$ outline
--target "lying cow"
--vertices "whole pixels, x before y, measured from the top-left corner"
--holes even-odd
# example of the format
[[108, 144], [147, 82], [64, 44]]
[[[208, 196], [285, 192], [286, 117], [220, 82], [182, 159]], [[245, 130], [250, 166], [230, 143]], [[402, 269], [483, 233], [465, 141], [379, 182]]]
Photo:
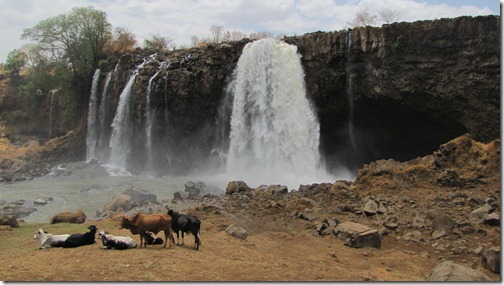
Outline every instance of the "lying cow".
[[71, 235], [67, 234], [59, 235], [54, 235], [47, 233], [40, 228], [36, 232], [33, 238], [38, 240], [40, 241], [40, 245], [39, 249], [49, 248], [54, 247], [62, 247], [64, 242]]
[[146, 214], [138, 213], [131, 217], [123, 216], [120, 227], [122, 228], [129, 229], [131, 233], [135, 235], [138, 234], [140, 235], [140, 247], [146, 247], [147, 242], [143, 243], [144, 239], [147, 240], [147, 230], [156, 234], [161, 231], [164, 231], [165, 235], [164, 247], [165, 249], [168, 238], [170, 242], [170, 249], [172, 246], [172, 242], [175, 243], [173, 236], [171, 234], [171, 225], [172, 219], [169, 215], [163, 214]]
[[168, 215], [172, 217], [172, 230], [177, 233], [177, 244], [179, 244], [179, 232], [181, 232], [182, 238], [182, 246], [184, 243], [184, 233], [191, 233], [195, 236], [194, 250], [198, 250], [201, 244], [200, 235], [200, 228], [201, 222], [197, 217], [190, 215], [184, 215], [172, 210], [168, 210]]
[[96, 225], [91, 225], [88, 227], [89, 231], [83, 234], [73, 234], [68, 237], [63, 244], [63, 248], [70, 248], [88, 245], [95, 243], [95, 237], [97, 229]]
[[159, 244], [163, 244], [164, 242], [162, 238], [158, 237], [157, 237], [151, 232], [146, 232], [146, 235], [143, 237], [147, 238], [145, 240], [146, 244], [151, 245]]
[[132, 238], [124, 236], [115, 236], [107, 234], [102, 230], [98, 230], [98, 235], [102, 242], [103, 246], [107, 248], [108, 249], [114, 249], [123, 250], [133, 248], [137, 246], [137, 244]]

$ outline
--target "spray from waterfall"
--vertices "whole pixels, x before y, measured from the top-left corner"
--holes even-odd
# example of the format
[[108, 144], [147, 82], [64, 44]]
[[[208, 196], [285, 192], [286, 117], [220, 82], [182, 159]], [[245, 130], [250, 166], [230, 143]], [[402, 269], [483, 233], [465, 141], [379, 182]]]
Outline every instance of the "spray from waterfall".
[[232, 83], [234, 95], [231, 119], [230, 142], [227, 164], [227, 175], [232, 179], [243, 180], [251, 184], [282, 184], [295, 189], [301, 184], [325, 181], [334, 181], [321, 164], [321, 157], [319, 151], [319, 124], [307, 98], [304, 83], [304, 74], [296, 47], [273, 39], [262, 39], [246, 45], [238, 62], [235, 78]]
[[97, 120], [98, 115], [97, 110], [98, 110], [97, 106], [98, 98], [97, 99], [99, 81], [100, 75], [100, 69], [97, 69], [94, 74], [91, 88], [90, 101], [88, 111], [87, 125], [86, 148], [86, 159], [88, 162], [92, 160], [97, 158], [97, 127], [98, 129]]

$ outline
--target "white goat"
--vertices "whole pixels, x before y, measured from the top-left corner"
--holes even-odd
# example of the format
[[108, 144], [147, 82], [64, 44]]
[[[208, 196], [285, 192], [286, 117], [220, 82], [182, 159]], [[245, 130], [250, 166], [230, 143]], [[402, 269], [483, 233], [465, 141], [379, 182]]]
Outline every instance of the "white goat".
[[102, 241], [104, 247], [108, 249], [112, 249], [112, 248], [120, 250], [128, 249], [133, 248], [137, 246], [137, 244], [131, 237], [123, 236], [115, 236], [107, 234], [102, 230], [98, 230], [98, 235]]
[[71, 235], [67, 234], [59, 235], [54, 235], [44, 232], [41, 228], [36, 231], [36, 232], [34, 236], [34, 239], [38, 239], [40, 241], [40, 245], [39, 249], [41, 249], [53, 247], [62, 247], [65, 240]]

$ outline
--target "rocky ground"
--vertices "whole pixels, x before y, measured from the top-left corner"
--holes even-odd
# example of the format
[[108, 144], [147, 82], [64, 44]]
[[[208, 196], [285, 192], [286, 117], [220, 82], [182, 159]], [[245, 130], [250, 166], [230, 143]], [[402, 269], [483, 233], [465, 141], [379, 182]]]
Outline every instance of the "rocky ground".
[[[225, 194], [218, 195], [203, 183], [187, 183], [185, 192], [176, 193], [173, 200], [160, 203], [151, 199], [148, 193], [140, 189], [127, 189], [105, 204], [97, 214], [101, 224], [113, 221], [125, 213], [130, 215], [137, 211], [148, 212], [165, 212], [168, 207], [198, 216], [204, 224], [202, 252], [215, 254], [213, 261], [217, 267], [231, 261], [209, 248], [223, 246], [220, 242], [225, 238], [230, 248], [226, 249], [229, 255], [235, 256], [237, 264], [244, 260], [260, 262], [240, 269], [249, 272], [247, 276], [218, 271], [221, 275], [202, 280], [260, 280], [397, 281], [454, 280], [465, 281], [500, 280], [500, 187], [500, 141], [496, 140], [484, 145], [467, 136], [462, 136], [443, 145], [431, 155], [406, 162], [380, 160], [369, 164], [360, 169], [354, 182], [338, 181], [334, 183], [305, 185], [296, 190], [289, 191], [285, 186], [273, 185], [250, 188], [242, 181], [233, 181], [229, 183]], [[189, 236], [187, 244], [192, 245], [193, 238]], [[201, 280], [180, 278], [169, 280]], [[87, 223], [92, 223], [93, 217], [88, 217]], [[276, 262], [264, 261], [275, 258]]]

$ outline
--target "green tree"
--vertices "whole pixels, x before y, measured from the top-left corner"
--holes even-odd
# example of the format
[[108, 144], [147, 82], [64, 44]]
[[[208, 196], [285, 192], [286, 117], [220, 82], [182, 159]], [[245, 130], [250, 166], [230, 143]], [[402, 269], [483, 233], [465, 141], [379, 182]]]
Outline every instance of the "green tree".
[[14, 49], [8, 54], [4, 67], [11, 77], [19, 78], [20, 72], [22, 68], [26, 65], [28, 58], [26, 54], [27, 53], [25, 53], [19, 49]]
[[94, 70], [98, 65], [98, 61], [104, 57], [103, 49], [105, 45], [111, 38], [111, 25], [107, 20], [105, 12], [96, 10], [92, 7], [80, 7], [73, 8], [71, 12], [67, 14], [63, 14], [47, 19], [43, 20], [33, 27], [24, 30], [21, 39], [30, 39], [37, 42], [37, 48], [44, 53], [47, 58], [53, 61], [66, 61], [73, 71], [76, 76], [86, 75]]

